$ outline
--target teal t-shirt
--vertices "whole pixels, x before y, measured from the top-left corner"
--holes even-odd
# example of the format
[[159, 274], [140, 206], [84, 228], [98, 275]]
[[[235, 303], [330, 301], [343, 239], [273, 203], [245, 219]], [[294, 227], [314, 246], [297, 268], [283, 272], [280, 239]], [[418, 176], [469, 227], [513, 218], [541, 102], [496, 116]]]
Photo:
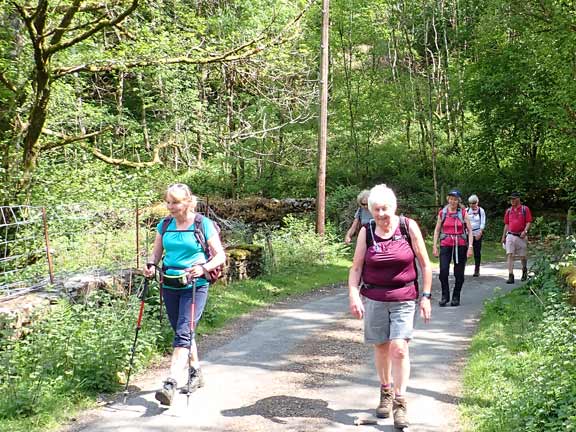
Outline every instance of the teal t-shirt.
[[[172, 218], [162, 238], [162, 242], [164, 251], [163, 266], [166, 267], [166, 273], [170, 275], [177, 275], [185, 273], [182, 269], [189, 268], [195, 265], [207, 262], [207, 256], [195, 236], [193, 223], [185, 230], [177, 230], [176, 225], [176, 220]], [[212, 221], [203, 216], [201, 224], [206, 241], [218, 234], [217, 233]], [[198, 278], [196, 287], [204, 286], [209, 282], [204, 278]], [[163, 218], [157, 225], [157, 232], [161, 234], [162, 225], [164, 220]], [[164, 285], [166, 289], [171, 287]]]

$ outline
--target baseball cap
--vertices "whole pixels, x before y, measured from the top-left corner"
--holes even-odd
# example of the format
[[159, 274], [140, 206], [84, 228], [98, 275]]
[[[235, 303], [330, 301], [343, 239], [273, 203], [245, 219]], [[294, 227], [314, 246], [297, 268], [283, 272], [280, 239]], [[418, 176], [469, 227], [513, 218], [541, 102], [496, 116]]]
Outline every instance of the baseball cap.
[[462, 194], [461, 194], [460, 190], [457, 189], [453, 189], [448, 192], [448, 196], [454, 196], [460, 199], [462, 198]]
[[521, 197], [520, 193], [515, 191], [516, 192], [512, 192], [509, 194], [509, 198], [519, 198]]

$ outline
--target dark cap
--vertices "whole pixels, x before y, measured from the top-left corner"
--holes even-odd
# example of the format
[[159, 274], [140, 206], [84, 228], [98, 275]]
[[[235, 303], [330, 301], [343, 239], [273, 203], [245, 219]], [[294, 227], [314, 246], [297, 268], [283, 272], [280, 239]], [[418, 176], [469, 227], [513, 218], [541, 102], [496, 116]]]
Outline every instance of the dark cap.
[[462, 194], [461, 194], [460, 190], [457, 189], [453, 189], [448, 192], [448, 196], [454, 196], [460, 199], [462, 198]]
[[519, 198], [521, 197], [520, 193], [515, 191], [516, 192], [513, 192], [509, 194], [509, 198]]

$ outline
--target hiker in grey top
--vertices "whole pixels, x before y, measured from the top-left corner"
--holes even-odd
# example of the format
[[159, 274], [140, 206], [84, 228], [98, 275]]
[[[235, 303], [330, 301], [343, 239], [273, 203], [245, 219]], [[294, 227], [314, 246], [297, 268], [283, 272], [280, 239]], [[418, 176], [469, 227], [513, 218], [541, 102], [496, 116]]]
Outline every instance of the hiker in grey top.
[[372, 216], [368, 208], [368, 198], [370, 191], [368, 190], [362, 190], [357, 197], [357, 201], [359, 206], [355, 213], [353, 222], [345, 236], [345, 243], [350, 244], [353, 236], [357, 234], [362, 226], [370, 222]]
[[473, 194], [468, 198], [469, 206], [467, 210], [468, 216], [472, 227], [473, 235], [473, 250], [475, 265], [475, 269], [472, 277], [478, 277], [479, 275], [481, 260], [481, 251], [483, 234], [486, 224], [486, 215], [484, 209], [479, 206], [479, 199], [477, 195]]

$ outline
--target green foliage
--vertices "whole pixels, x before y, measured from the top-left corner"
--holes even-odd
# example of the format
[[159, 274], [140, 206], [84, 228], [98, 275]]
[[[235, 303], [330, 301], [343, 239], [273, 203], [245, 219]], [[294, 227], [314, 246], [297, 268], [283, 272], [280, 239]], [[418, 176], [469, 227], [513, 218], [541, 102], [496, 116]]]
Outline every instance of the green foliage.
[[[576, 355], [574, 336], [576, 332], [576, 309], [566, 301], [567, 295], [557, 281], [557, 266], [544, 256], [540, 256], [533, 268], [537, 276], [524, 286], [487, 303], [478, 333], [474, 338], [471, 349], [472, 355], [465, 371], [465, 395], [462, 406], [467, 431], [488, 432], [515, 430], [527, 432], [546, 431], [574, 431], [576, 416], [576, 367], [573, 361]], [[576, 248], [573, 242], [567, 256], [576, 257]]]
[[[86, 396], [104, 392], [111, 392], [118, 389], [127, 371], [139, 302], [134, 296], [127, 300], [115, 298], [104, 292], [96, 292], [84, 304], [70, 304], [64, 301], [49, 310], [45, 316], [37, 317], [26, 336], [18, 340], [4, 340], [0, 349], [0, 362], [6, 367], [2, 368], [0, 383], [0, 420], [9, 420], [30, 417], [40, 422], [47, 412], [60, 411], [60, 405], [70, 406], [83, 400]], [[167, 339], [158, 322], [158, 306], [150, 305], [146, 308], [135, 357], [135, 369], [138, 370], [166, 347]]]
[[284, 219], [282, 227], [274, 233], [268, 242], [265, 237], [254, 240], [256, 244], [260, 244], [267, 250], [265, 264], [265, 271], [269, 273], [291, 269], [309, 264], [320, 265], [345, 256], [345, 248], [332, 227], [328, 225], [324, 236], [316, 235], [314, 225], [306, 219], [300, 219], [288, 214]]
[[335, 226], [342, 232], [346, 232], [353, 220], [356, 211], [358, 207], [357, 198], [358, 195], [362, 189], [360, 189], [354, 186], [337, 186], [327, 194], [326, 205], [326, 216], [331, 222]]
[[539, 216], [534, 218], [530, 228], [531, 236], [533, 232], [536, 236], [536, 234], [542, 239], [550, 235], [555, 235], [557, 236], [563, 234], [564, 228], [559, 220], [550, 220], [542, 216]]

